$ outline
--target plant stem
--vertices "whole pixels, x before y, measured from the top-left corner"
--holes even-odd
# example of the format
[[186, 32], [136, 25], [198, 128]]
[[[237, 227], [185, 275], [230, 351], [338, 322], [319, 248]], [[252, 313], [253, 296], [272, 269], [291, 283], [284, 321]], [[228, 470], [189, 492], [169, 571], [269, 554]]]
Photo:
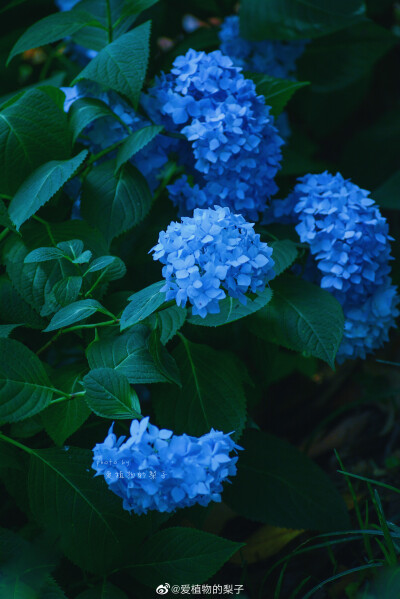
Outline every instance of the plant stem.
[[7, 236], [10, 231], [10, 229], [6, 228], [0, 233], [0, 242]]
[[51, 339], [36, 352], [36, 355], [40, 355], [42, 353], [56, 341], [59, 337], [59, 336], [68, 332], [72, 332], [77, 330], [84, 329], [94, 328], [113, 325], [114, 324], [118, 324], [119, 320], [115, 318], [111, 320], [98, 323], [90, 324], [77, 325], [64, 329], [59, 330]]
[[0, 440], [6, 441], [5, 442], [15, 446], [30, 454], [34, 454], [35, 452], [28, 447], [22, 444], [17, 441], [6, 436], [1, 433], [0, 434]]
[[112, 22], [111, 7], [110, 0], [106, 0], [107, 14], [107, 23], [108, 39], [108, 43], [111, 43], [113, 40], [113, 29]]

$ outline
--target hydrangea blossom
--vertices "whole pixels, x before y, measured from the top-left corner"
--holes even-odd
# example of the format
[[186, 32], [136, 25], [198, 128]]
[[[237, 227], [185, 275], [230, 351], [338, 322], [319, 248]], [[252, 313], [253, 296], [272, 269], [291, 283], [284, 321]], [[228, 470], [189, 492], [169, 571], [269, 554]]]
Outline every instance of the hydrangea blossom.
[[183, 134], [190, 143], [180, 153], [186, 166], [193, 181], [193, 186], [187, 177], [183, 177], [169, 187], [172, 201], [179, 206], [180, 214], [190, 214], [194, 207], [209, 207], [215, 204], [229, 207], [236, 213], [241, 213], [252, 220], [258, 220], [258, 213], [263, 211], [268, 200], [277, 190], [274, 178], [280, 166], [282, 139], [279, 135], [263, 96], [257, 95], [254, 82], [245, 78], [238, 67], [234, 66], [231, 59], [218, 51], [208, 53], [189, 50], [186, 55], [180, 56], [174, 61], [171, 74], [162, 74], [142, 102], [152, 119], [164, 125], [167, 130]]
[[338, 360], [342, 361], [348, 357], [362, 357], [378, 348], [387, 340], [389, 329], [395, 325], [395, 319], [399, 314], [397, 307], [399, 300], [395, 287], [391, 285], [390, 272], [390, 237], [387, 223], [369, 193], [338, 174], [334, 175], [325, 172], [318, 175], [308, 174], [300, 179], [293, 192], [285, 201], [275, 201], [266, 215], [266, 221], [297, 222], [296, 230], [302, 242], [308, 244], [316, 265], [315, 282], [332, 293], [342, 305], [345, 317], [345, 328], [344, 337], [338, 353]]
[[192, 313], [204, 317], [209, 313], [214, 314], [220, 311], [219, 302], [228, 295], [239, 299], [244, 305], [247, 300], [245, 293], [258, 293], [264, 290], [266, 283], [274, 277], [274, 262], [272, 258], [272, 248], [260, 240], [260, 236], [254, 232], [254, 224], [246, 222], [242, 215], [232, 214], [228, 208], [216, 206], [212, 209], [195, 209], [192, 217], [183, 217], [180, 222], [172, 222], [165, 231], [160, 232], [158, 243], [152, 250], [154, 259], [159, 260], [164, 264], [163, 273], [166, 283], [162, 290], [166, 292], [166, 300], [175, 299], [179, 306], [184, 306], [188, 300], [193, 307]]
[[[67, 113], [71, 106], [77, 99], [85, 97], [98, 99], [105, 103], [116, 116], [103, 117], [94, 121], [85, 128], [80, 139], [81, 143], [88, 146], [92, 153], [97, 153], [122, 140], [135, 131], [151, 124], [148, 120], [140, 115], [114, 91], [103, 91], [97, 84], [85, 82], [70, 88], [61, 88], [67, 96], [63, 108]], [[156, 188], [159, 182], [157, 176], [160, 170], [168, 160], [168, 152], [174, 146], [175, 140], [169, 139], [163, 136], [158, 136], [146, 146], [132, 157], [131, 161], [141, 172], [145, 176], [152, 191]]]
[[221, 51], [232, 59], [235, 65], [241, 67], [245, 70], [252, 72], [259, 72], [274, 77], [284, 79], [289, 79], [294, 76], [296, 69], [296, 61], [302, 55], [308, 40], [292, 41], [280, 41], [276, 40], [250, 41], [242, 38], [240, 34], [239, 17], [235, 15], [226, 18], [223, 22], [219, 34]]
[[94, 456], [92, 467], [96, 472], [96, 476], [103, 475], [111, 491], [123, 499], [123, 508], [138, 514], [146, 514], [148, 510], [156, 510], [160, 512], [170, 512], [197, 504], [207, 506], [211, 501], [220, 502], [223, 483], [236, 474], [236, 464], [238, 457], [230, 457], [230, 453], [242, 448], [234, 443], [229, 434], [213, 430], [198, 438], [186, 435], [174, 435], [172, 431], [158, 428], [150, 424], [148, 416], [140, 421], [136, 420], [132, 421], [129, 438], [123, 437], [117, 439], [112, 425], [104, 442], [96, 445], [93, 450]]

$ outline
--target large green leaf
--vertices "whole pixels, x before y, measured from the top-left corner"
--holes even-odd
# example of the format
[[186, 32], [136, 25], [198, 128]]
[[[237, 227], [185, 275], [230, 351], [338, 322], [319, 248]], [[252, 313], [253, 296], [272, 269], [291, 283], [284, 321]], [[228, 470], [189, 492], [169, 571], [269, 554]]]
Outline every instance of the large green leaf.
[[76, 10], [72, 11], [61, 12], [50, 15], [34, 23], [18, 40], [15, 44], [10, 53], [7, 63], [8, 64], [13, 57], [27, 50], [48, 44], [59, 40], [71, 35], [89, 24], [93, 26], [97, 24], [96, 20], [88, 13], [83, 11]]
[[150, 353], [147, 345], [149, 334], [149, 329], [145, 326], [139, 324], [122, 334], [106, 334], [99, 339], [90, 344], [87, 350], [87, 358], [91, 369], [104, 368], [112, 368], [117, 372], [124, 375], [132, 384], [147, 383], [167, 382], [168, 378], [159, 369]]
[[283, 275], [272, 284], [274, 293], [273, 300], [263, 309], [257, 313], [248, 321], [250, 330], [262, 338], [279, 344], [296, 351], [305, 352], [326, 361], [333, 369], [336, 354], [342, 338], [344, 329], [344, 316], [339, 302], [328, 292], [308, 282], [290, 275]]
[[227, 297], [223, 300], [219, 302], [220, 312], [217, 314], [208, 314], [204, 319], [198, 315], [191, 315], [187, 320], [192, 324], [203, 326], [209, 326], [214, 327], [224, 325], [245, 317], [259, 310], [268, 304], [273, 295], [271, 289], [268, 287], [251, 301], [248, 297], [246, 305], [243, 305], [237, 298]]
[[111, 570], [129, 565], [133, 549], [140, 546], [151, 527], [152, 517], [131, 515], [122, 509], [121, 500], [108, 490], [103, 479], [93, 477], [94, 472], [91, 468], [93, 457], [92, 451], [69, 447], [65, 449], [56, 449], [30, 450], [31, 455], [28, 482], [30, 508], [37, 521], [60, 538], [61, 548], [70, 559], [80, 567], [105, 577]]
[[105, 87], [110, 88], [126, 96], [136, 108], [146, 73], [149, 53], [150, 22], [148, 21], [117, 39], [102, 49], [99, 53], [83, 70], [74, 81], [73, 85], [84, 78], [94, 81]]
[[180, 373], [174, 358], [170, 355], [162, 343], [161, 343], [159, 331], [157, 329], [152, 331], [148, 340], [148, 347], [155, 364], [159, 371], [164, 376], [167, 381], [181, 386]]
[[131, 574], [141, 582], [154, 588], [159, 584], [169, 580], [172, 585], [177, 584], [200, 583], [205, 581], [221, 568], [226, 561], [244, 545], [215, 535], [191, 528], [181, 528], [177, 527], [163, 530], [150, 537], [141, 548], [135, 560], [135, 564], [130, 570]]
[[109, 313], [97, 300], [89, 299], [83, 299], [72, 303], [58, 310], [51, 320], [49, 326], [43, 331], [48, 332], [69, 326], [85, 319], [98, 312], [105, 314]]
[[389, 30], [370, 21], [367, 21], [313, 41], [307, 48], [298, 66], [299, 76], [312, 82], [313, 90], [321, 92], [330, 92], [345, 87], [367, 75], [378, 60], [398, 42], [397, 37]]
[[13, 286], [10, 280], [5, 275], [0, 278], [0, 313], [3, 320], [7, 322], [12, 322], [26, 325], [26, 326], [37, 329], [41, 329], [45, 327], [46, 321], [42, 318], [39, 315], [30, 304], [25, 301]]
[[92, 412], [82, 397], [78, 397], [61, 403], [58, 403], [45, 409], [41, 415], [42, 421], [46, 431], [51, 438], [58, 446], [62, 446], [67, 438], [77, 431], [87, 419]]
[[34, 89], [26, 92], [13, 103], [0, 111], [0, 192], [9, 195], [13, 195], [20, 185], [32, 171], [40, 165], [50, 160], [63, 160], [69, 158], [71, 146], [71, 139], [65, 113], [47, 93], [41, 89]]
[[154, 313], [165, 301], [165, 294], [159, 290], [165, 285], [165, 281], [160, 281], [145, 288], [129, 297], [129, 303], [123, 312], [120, 321], [121, 331], [139, 322]]
[[242, 0], [240, 11], [240, 26], [243, 37], [254, 40], [273, 39], [303, 39], [321, 36], [347, 27], [365, 19], [365, 6], [363, 0]]
[[0, 338], [0, 345], [0, 422], [14, 422], [28, 418], [41, 411], [48, 406], [53, 395], [52, 387], [45, 370], [41, 362], [34, 353], [21, 343], [12, 339]]
[[295, 92], [310, 84], [308, 81], [293, 81], [275, 78], [264, 74], [262, 77], [255, 77], [257, 92], [265, 97], [266, 104], [271, 107], [271, 112], [274, 116], [278, 116], [283, 110]]
[[115, 419], [127, 419], [138, 418], [141, 413], [139, 400], [136, 393], [130, 385], [128, 379], [122, 374], [111, 368], [98, 368], [90, 371], [83, 380], [86, 393], [85, 398], [86, 402], [92, 411], [101, 417]]
[[279, 241], [274, 241], [268, 244], [273, 248], [272, 257], [274, 261], [274, 269], [276, 276], [280, 275], [283, 272], [293, 264], [297, 257], [298, 253], [296, 244], [290, 240], [277, 240]]
[[343, 529], [349, 527], [349, 517], [343, 500], [325, 473], [304, 454], [283, 440], [256, 430], [248, 430], [239, 443], [245, 450], [239, 454], [237, 475], [232, 480], [232, 485], [226, 486], [223, 498], [237, 513], [250, 519], [286, 528], [328, 531]]
[[117, 236], [127, 231], [142, 221], [150, 209], [151, 203], [151, 195], [146, 181], [143, 175], [130, 163], [126, 164], [114, 175], [115, 165], [114, 161], [109, 161], [99, 165], [91, 171], [85, 180], [82, 190], [82, 200], [81, 209], [83, 217], [102, 232], [109, 243]]
[[242, 381], [242, 374], [235, 358], [232, 354], [215, 350], [205, 345], [190, 342], [184, 338], [172, 354], [178, 365], [181, 376], [182, 388], [160, 386], [155, 389], [153, 396], [156, 415], [159, 422], [164, 426], [173, 429], [177, 434], [185, 433], [196, 436], [209, 432], [211, 427], [228, 433], [234, 431], [237, 439], [243, 429], [246, 418], [246, 401]]
[[73, 175], [85, 159], [88, 154], [88, 150], [84, 150], [73, 158], [63, 161], [54, 160], [42, 165], [31, 174], [21, 185], [11, 202], [9, 208], [9, 214], [17, 229], [43, 206], [46, 202], [50, 200], [54, 195]]
[[162, 131], [163, 126], [151, 125], [138, 130], [131, 134], [124, 142], [118, 150], [116, 161], [116, 169], [118, 169], [129, 160], [134, 155], [142, 149], [149, 143]]

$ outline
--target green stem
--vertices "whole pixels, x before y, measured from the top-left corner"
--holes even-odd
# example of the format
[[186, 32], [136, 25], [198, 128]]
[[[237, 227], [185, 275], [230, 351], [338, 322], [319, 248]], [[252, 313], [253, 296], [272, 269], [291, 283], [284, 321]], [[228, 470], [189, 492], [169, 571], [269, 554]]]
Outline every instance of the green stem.
[[115, 318], [115, 319], [98, 323], [82, 325], [78, 325], [70, 327], [61, 331], [62, 334], [69, 332], [72, 332], [76, 330], [84, 329], [88, 329], [98, 327], [108, 326], [118, 324], [119, 320]]
[[90, 289], [85, 293], [84, 297], [87, 298], [98, 285], [100, 283], [102, 279], [105, 275], [108, 269], [107, 267], [100, 275], [96, 280]]
[[7, 236], [10, 231], [10, 229], [6, 228], [0, 233], [0, 242]]
[[66, 402], [64, 401], [68, 401], [77, 397], [84, 396], [86, 392], [82, 391], [83, 392], [77, 392], [69, 394], [67, 394], [52, 400], [50, 403], [50, 405]]
[[6, 441], [5, 442], [15, 446], [20, 449], [32, 455], [36, 453], [31, 449], [15, 440], [8, 437], [0, 433], [0, 440]]
[[38, 215], [33, 215], [33, 219], [40, 223], [45, 227], [52, 244], [55, 246], [57, 245], [54, 237], [51, 230], [50, 224], [46, 221], [40, 217], [36, 216]]
[[107, 14], [107, 23], [108, 39], [108, 43], [111, 43], [113, 40], [113, 29], [112, 22], [111, 7], [110, 0], [106, 0]]
[[38, 356], [42, 353], [56, 341], [61, 334], [62, 332], [60, 329], [53, 337], [36, 352], [36, 356], [37, 354]]

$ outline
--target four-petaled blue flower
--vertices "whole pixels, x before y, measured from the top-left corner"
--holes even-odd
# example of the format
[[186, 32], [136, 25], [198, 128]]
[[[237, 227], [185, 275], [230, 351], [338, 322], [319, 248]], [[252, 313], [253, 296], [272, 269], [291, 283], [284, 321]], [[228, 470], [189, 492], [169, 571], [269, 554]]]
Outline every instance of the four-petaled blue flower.
[[230, 453], [242, 449], [231, 439], [230, 434], [212, 430], [198, 438], [186, 435], [174, 435], [172, 431], [158, 428], [150, 424], [148, 416], [140, 421], [133, 420], [130, 429], [130, 437], [117, 439], [112, 425], [104, 442], [95, 446], [92, 466], [97, 475], [102, 475], [112, 491], [123, 499], [123, 508], [138, 514], [146, 514], [148, 510], [156, 510], [160, 512], [170, 512], [197, 504], [207, 506], [211, 501], [220, 502], [223, 489], [223, 482], [228, 482], [228, 477], [236, 474], [237, 456], [230, 457]]
[[165, 231], [160, 233], [157, 245], [152, 248], [153, 258], [164, 263], [163, 275], [166, 280], [164, 288], [167, 300], [175, 299], [179, 306], [184, 306], [188, 300], [193, 307], [192, 312], [204, 317], [209, 313], [214, 314], [220, 311], [219, 302], [228, 295], [239, 299], [244, 305], [247, 299], [245, 294], [249, 292], [256, 293], [263, 291], [268, 281], [274, 277], [274, 262], [272, 258], [272, 248], [260, 240], [260, 236], [254, 232], [254, 224], [246, 222], [242, 215], [232, 214], [228, 208], [217, 206], [213, 209], [196, 209], [192, 217], [183, 217], [180, 222], [172, 222]]
[[228, 207], [254, 221], [265, 208], [268, 200], [277, 190], [274, 178], [280, 166], [282, 139], [279, 135], [272, 116], [263, 96], [257, 95], [254, 82], [244, 77], [240, 68], [234, 66], [231, 59], [218, 51], [208, 53], [189, 50], [185, 56], [179, 56], [174, 62], [171, 72], [156, 79], [155, 85], [143, 99], [142, 103], [153, 120], [164, 125], [166, 129], [183, 135], [189, 143], [182, 143], [178, 151], [181, 163], [185, 165], [192, 181], [185, 175], [168, 188], [173, 202], [179, 206], [180, 214], [191, 214], [195, 207], [206, 208], [216, 204]]
[[381, 214], [373, 199], [369, 197], [369, 192], [346, 180], [338, 173], [334, 175], [325, 172], [318, 175], [309, 174], [300, 178], [292, 194], [282, 201], [275, 201], [267, 212], [265, 221], [297, 222], [296, 230], [302, 242], [308, 244], [317, 268], [307, 270], [308, 274], [314, 272], [315, 282], [332, 293], [342, 305], [345, 317], [344, 337], [337, 356], [339, 362], [347, 358], [362, 357], [380, 347], [388, 338], [388, 330], [395, 325], [395, 319], [399, 314], [397, 307], [399, 300], [396, 287], [392, 286], [390, 275], [390, 242], [392, 238], [389, 234], [387, 221]]

